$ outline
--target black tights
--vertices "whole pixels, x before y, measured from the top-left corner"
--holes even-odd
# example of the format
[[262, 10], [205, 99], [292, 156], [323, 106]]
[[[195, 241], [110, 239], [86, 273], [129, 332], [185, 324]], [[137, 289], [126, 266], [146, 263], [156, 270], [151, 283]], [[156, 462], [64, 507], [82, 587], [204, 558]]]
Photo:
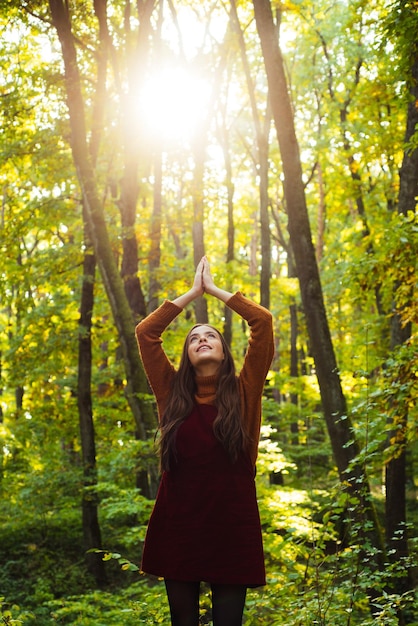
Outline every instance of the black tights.
[[[179, 581], [165, 580], [166, 589], [170, 608], [172, 626], [199, 626], [199, 606], [200, 582], [183, 582]], [[246, 586], [240, 585], [233, 585], [211, 584], [212, 596], [212, 606], [213, 626], [241, 626], [246, 596]]]

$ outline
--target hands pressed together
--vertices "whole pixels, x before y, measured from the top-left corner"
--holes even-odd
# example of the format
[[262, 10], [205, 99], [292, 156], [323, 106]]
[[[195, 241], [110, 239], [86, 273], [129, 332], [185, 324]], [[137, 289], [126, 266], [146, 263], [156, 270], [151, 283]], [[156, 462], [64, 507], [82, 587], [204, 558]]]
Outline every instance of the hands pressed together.
[[203, 295], [203, 293], [211, 294], [211, 290], [215, 287], [215, 283], [211, 274], [210, 268], [208, 260], [205, 255], [200, 261], [197, 267], [194, 280], [193, 287], [199, 295]]
[[183, 308], [190, 302], [205, 293], [213, 296], [225, 302], [230, 298], [233, 294], [216, 286], [211, 273], [209, 262], [206, 256], [202, 257], [202, 258], [197, 266], [194, 279], [193, 284], [189, 291], [173, 300], [174, 303]]

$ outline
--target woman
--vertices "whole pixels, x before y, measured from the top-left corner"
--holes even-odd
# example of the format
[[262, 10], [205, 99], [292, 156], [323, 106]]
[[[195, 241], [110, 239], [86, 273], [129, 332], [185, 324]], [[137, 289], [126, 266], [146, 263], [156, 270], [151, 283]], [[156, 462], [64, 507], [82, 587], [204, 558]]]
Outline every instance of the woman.
[[[171, 301], [166, 301], [136, 327], [136, 334], [144, 367], [157, 402], [160, 428], [160, 451], [162, 478], [145, 540], [142, 562], [142, 571], [164, 578], [173, 626], [197, 626], [199, 622], [199, 599], [200, 581], [206, 581], [211, 585], [213, 626], [241, 626], [247, 588], [265, 584], [264, 560], [254, 478], [261, 419], [261, 401], [265, 380], [273, 355], [272, 317], [269, 311], [245, 298], [240, 292], [233, 294], [216, 286], [205, 256], [199, 263], [191, 290]], [[242, 369], [237, 377], [230, 350], [219, 332], [207, 324], [194, 326], [187, 335], [179, 368], [175, 370], [163, 351], [161, 334], [185, 306], [204, 293], [216, 297], [241, 316], [249, 325], [251, 333]]]

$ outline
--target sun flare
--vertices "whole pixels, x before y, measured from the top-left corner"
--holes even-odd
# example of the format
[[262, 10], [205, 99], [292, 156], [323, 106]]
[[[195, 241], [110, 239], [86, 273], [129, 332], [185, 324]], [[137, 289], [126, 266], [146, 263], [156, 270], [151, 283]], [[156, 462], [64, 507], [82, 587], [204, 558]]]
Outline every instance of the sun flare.
[[183, 141], [191, 141], [203, 123], [207, 115], [210, 97], [210, 86], [207, 81], [193, 74], [182, 66], [173, 68], [165, 68], [153, 73], [142, 85], [139, 108], [142, 123], [148, 135], [164, 142]]

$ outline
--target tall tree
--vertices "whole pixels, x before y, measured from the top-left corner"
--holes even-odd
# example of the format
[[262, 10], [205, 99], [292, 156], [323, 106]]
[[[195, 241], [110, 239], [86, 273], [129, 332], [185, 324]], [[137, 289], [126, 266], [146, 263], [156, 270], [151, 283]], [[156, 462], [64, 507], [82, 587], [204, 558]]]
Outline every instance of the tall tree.
[[[155, 0], [148, 0], [137, 5], [139, 19], [136, 36], [131, 32], [131, 5], [127, 2], [124, 22], [127, 45], [127, 88], [128, 92], [122, 100], [126, 106], [123, 112], [122, 126], [123, 132], [123, 171], [120, 196], [118, 203], [121, 219], [122, 257], [121, 274], [127, 299], [135, 320], [138, 321], [146, 315], [145, 299], [143, 293], [138, 274], [138, 244], [135, 232], [136, 218], [139, 192], [138, 171], [141, 152], [141, 144], [140, 139], [133, 130], [132, 113], [134, 109], [132, 102], [142, 93], [144, 72], [138, 71], [138, 68], [146, 68], [149, 54], [149, 44], [151, 33], [151, 16], [155, 6]], [[104, 32], [103, 43], [110, 49], [110, 36], [108, 31], [106, 10], [107, 0], [95, 0], [95, 5], [99, 4], [103, 5], [102, 13], [103, 17], [99, 20], [100, 32]], [[128, 44], [132, 41], [132, 47]]]
[[[226, 263], [229, 268], [235, 257], [235, 236], [234, 213], [234, 189], [229, 128], [227, 126], [225, 106], [222, 107], [221, 118], [219, 133], [221, 137], [221, 143], [225, 166], [225, 182], [227, 197], [227, 242]], [[225, 305], [224, 310], [224, 320], [223, 335], [228, 346], [231, 346], [232, 340], [232, 311], [229, 307]], [[231, 283], [226, 287], [232, 290]]]
[[[207, 144], [207, 127], [195, 138], [193, 147], [194, 159], [194, 167], [192, 192], [193, 212], [193, 225], [192, 229], [193, 251], [194, 263], [196, 267], [205, 253], [204, 232], [204, 178], [205, 156]], [[208, 323], [208, 317], [207, 302], [205, 298], [198, 298], [194, 304], [197, 323]]]
[[96, 553], [88, 551], [102, 548], [102, 542], [98, 514], [98, 502], [94, 490], [97, 483], [96, 451], [91, 392], [92, 350], [91, 338], [93, 305], [94, 301], [94, 282], [96, 263], [93, 251], [89, 248], [85, 251], [83, 266], [83, 280], [81, 294], [79, 328], [79, 350], [77, 391], [83, 471], [84, 488], [82, 496], [82, 521], [84, 541], [88, 569], [95, 578], [99, 586], [103, 586], [107, 581], [104, 560]]
[[259, 196], [261, 264], [260, 283], [260, 303], [268, 309], [270, 305], [271, 252], [269, 205], [268, 189], [269, 181], [268, 177], [269, 171], [269, 139], [271, 120], [270, 108], [267, 100], [264, 120], [260, 120], [260, 114], [253, 79], [251, 74], [250, 65], [247, 54], [244, 36], [239, 22], [235, 0], [231, 0], [231, 20], [233, 27], [237, 34], [242, 63], [249, 96], [257, 148], [256, 169], [258, 181]]
[[[71, 146], [74, 162], [83, 196], [86, 218], [100, 272], [110, 305], [117, 330], [122, 350], [127, 383], [126, 388], [126, 396], [134, 417], [139, 437], [145, 439], [155, 426], [154, 415], [150, 407], [140, 399], [147, 390], [146, 378], [141, 365], [133, 330], [133, 316], [115, 260], [106, 224], [102, 202], [99, 196], [95, 173], [88, 147], [84, 105], [74, 38], [72, 32], [71, 19], [68, 7], [62, 0], [50, 0], [49, 5], [53, 22], [61, 45], [64, 64], [67, 99], [71, 131]], [[148, 485], [143, 485], [144, 492], [150, 493]]]
[[326, 314], [318, 268], [313, 245], [302, 176], [302, 169], [292, 110], [283, 61], [273, 17], [270, 0], [253, 0], [257, 30], [260, 38], [269, 87], [272, 111], [282, 160], [284, 177], [284, 190], [290, 239], [294, 255], [296, 268], [316, 372], [320, 389], [323, 410], [335, 459], [342, 483], [348, 486], [351, 492], [360, 496], [360, 503], [356, 509], [357, 520], [360, 524], [368, 522], [363, 528], [380, 556], [383, 548], [375, 512], [370, 502], [369, 487], [363, 465], [357, 460], [360, 449], [353, 432], [340, 379]]
[[[409, 25], [406, 29], [398, 35], [396, 25], [394, 34], [399, 36], [407, 50], [405, 62], [411, 66], [407, 69], [410, 98], [408, 106], [405, 139], [405, 149], [400, 174], [400, 182], [398, 204], [398, 215], [404, 220], [415, 214], [418, 194], [418, 149], [416, 145], [418, 122], [418, 43], [416, 37], [418, 30], [418, 22], [415, 11], [409, 3], [394, 3], [393, 15], [397, 24]], [[392, 422], [389, 437], [397, 443], [385, 467], [386, 495], [386, 539], [392, 558], [396, 561], [406, 563], [409, 552], [407, 526], [406, 499], [408, 438], [408, 402], [396, 408], [396, 416]], [[412, 326], [410, 316], [405, 314], [411, 307], [414, 295], [414, 286], [413, 274], [416, 263], [416, 250], [408, 246], [409, 253], [401, 272], [406, 273], [406, 280], [395, 280], [393, 314], [391, 320], [391, 350], [407, 344], [410, 339]], [[399, 578], [395, 585], [397, 592], [402, 593], [412, 588], [411, 569], [405, 565], [405, 575]], [[409, 378], [409, 367], [401, 366], [398, 373], [400, 379]], [[397, 292], [402, 287], [402, 298]], [[412, 274], [411, 281], [407, 274]]]

